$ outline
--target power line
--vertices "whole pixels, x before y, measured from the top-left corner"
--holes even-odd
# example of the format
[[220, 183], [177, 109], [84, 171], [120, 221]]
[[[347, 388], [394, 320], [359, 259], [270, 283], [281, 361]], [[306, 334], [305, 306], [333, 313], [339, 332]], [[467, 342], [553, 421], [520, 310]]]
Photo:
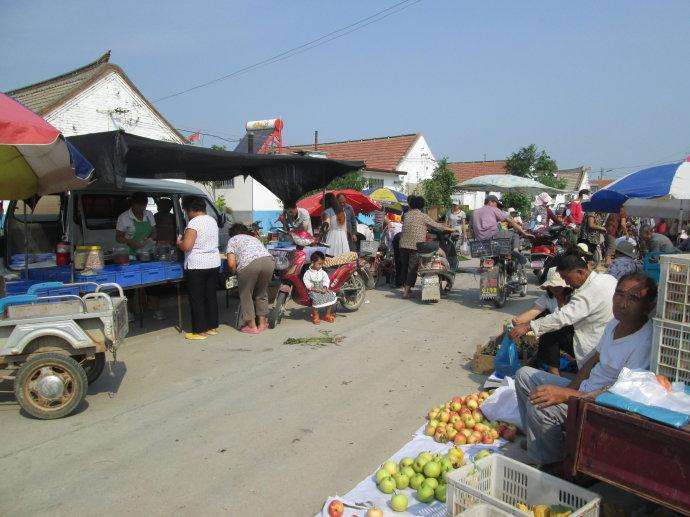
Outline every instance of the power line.
[[222, 137], [218, 135], [202, 131], [203, 130], [194, 130], [179, 128], [175, 128], [175, 130], [188, 132], [193, 134], [196, 133], [200, 134], [200, 135], [213, 137], [229, 143], [239, 142], [242, 138], [230, 138]]
[[667, 163], [671, 163], [667, 160], [676, 161], [672, 159], [680, 156], [682, 159], [689, 154], [687, 151], [679, 151], [681, 152], [670, 153], [652, 162], [626, 166], [611, 167], [605, 168], [603, 172], [611, 172], [619, 170], [631, 169], [643, 167], [650, 167]]
[[171, 94], [153, 100], [154, 103], [170, 99], [190, 92], [265, 66], [285, 60], [307, 51], [311, 50], [352, 33], [400, 12], [422, 1], [423, 0], [404, 0], [371, 15], [328, 33], [301, 45], [292, 48], [258, 62], [241, 68], [230, 73], [211, 80]]

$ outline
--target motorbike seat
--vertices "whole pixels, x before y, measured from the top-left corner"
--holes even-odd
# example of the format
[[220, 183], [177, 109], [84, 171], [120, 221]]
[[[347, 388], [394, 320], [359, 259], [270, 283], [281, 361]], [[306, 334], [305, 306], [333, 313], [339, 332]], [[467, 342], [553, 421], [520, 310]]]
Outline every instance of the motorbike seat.
[[418, 253], [426, 255], [435, 253], [439, 248], [439, 241], [424, 241], [426, 242], [417, 243], [416, 248]]
[[340, 266], [347, 263], [354, 262], [358, 261], [358, 256], [356, 252], [347, 252], [331, 257], [327, 257], [324, 263], [324, 268], [328, 268]]

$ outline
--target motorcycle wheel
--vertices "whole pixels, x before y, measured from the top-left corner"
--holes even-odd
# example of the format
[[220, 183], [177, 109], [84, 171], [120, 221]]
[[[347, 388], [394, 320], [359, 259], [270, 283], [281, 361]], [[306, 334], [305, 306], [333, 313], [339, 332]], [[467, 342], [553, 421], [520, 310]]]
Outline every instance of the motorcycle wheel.
[[273, 329], [281, 322], [284, 314], [285, 306], [287, 302], [287, 293], [280, 291], [277, 296], [274, 305], [269, 314], [268, 319], [269, 328]]
[[361, 277], [364, 282], [366, 289], [372, 289], [376, 286], [376, 281], [368, 265], [365, 267], [359, 267], [357, 270]]
[[351, 312], [358, 310], [364, 302], [366, 294], [366, 286], [362, 278], [357, 271], [343, 284], [338, 297], [341, 305], [346, 311]]
[[507, 289], [508, 289], [506, 282], [506, 275], [505, 268], [501, 267], [498, 278], [498, 291], [495, 298], [494, 297], [493, 302], [496, 308], [502, 308], [506, 303], [508, 295]]

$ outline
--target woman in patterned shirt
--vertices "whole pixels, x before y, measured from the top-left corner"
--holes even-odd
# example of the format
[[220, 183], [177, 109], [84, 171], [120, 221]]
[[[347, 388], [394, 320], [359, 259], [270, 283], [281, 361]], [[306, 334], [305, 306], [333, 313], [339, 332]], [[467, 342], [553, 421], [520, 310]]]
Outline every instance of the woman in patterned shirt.
[[404, 216], [400, 240], [401, 268], [405, 277], [403, 298], [410, 298], [410, 292], [416, 281], [419, 262], [417, 254], [417, 244], [426, 241], [427, 229], [429, 226], [449, 232], [453, 232], [453, 228], [441, 223], [435, 221], [427, 214], [422, 211], [425, 204], [424, 198], [420, 196], [408, 196], [409, 211]]

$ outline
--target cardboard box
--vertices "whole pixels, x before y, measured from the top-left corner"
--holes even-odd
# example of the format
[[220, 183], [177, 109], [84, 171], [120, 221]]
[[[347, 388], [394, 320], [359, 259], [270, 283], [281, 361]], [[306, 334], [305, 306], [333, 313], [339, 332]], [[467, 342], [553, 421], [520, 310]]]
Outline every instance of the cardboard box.
[[473, 373], [484, 375], [490, 375], [494, 370], [494, 357], [496, 356], [482, 353], [488, 343], [483, 344], [479, 344], [476, 346], [476, 350], [471, 363], [471, 369]]

